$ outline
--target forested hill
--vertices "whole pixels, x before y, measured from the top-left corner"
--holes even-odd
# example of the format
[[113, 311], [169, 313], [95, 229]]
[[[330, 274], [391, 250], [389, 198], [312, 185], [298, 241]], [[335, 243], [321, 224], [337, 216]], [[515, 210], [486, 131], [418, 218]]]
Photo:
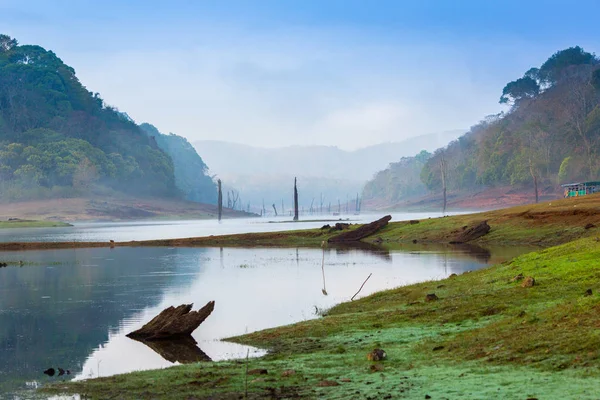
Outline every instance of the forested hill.
[[[507, 84], [502, 92], [499, 102], [511, 106], [507, 112], [487, 117], [465, 134], [445, 147], [437, 150], [427, 161], [421, 171], [421, 181], [430, 192], [440, 192], [443, 187], [442, 177], [446, 178], [447, 189], [456, 193], [487, 187], [511, 185], [531, 192], [533, 197], [536, 185], [539, 191], [560, 193], [559, 183], [575, 180], [600, 180], [600, 71], [600, 63], [594, 54], [586, 52], [581, 47], [573, 47], [555, 53], [540, 66], [529, 69], [523, 76]], [[397, 186], [388, 191], [402, 192], [401, 188]], [[385, 184], [380, 181], [369, 185], [374, 186]], [[398, 185], [398, 181], [390, 180], [390, 185]]]
[[217, 189], [214, 181], [207, 174], [208, 168], [207, 166], [191, 144], [183, 137], [171, 133], [168, 135], [160, 133], [157, 128], [152, 125], [147, 123], [143, 123], [139, 127], [151, 137], [155, 139], [160, 149], [166, 153], [172, 158], [173, 162], [176, 186], [181, 190], [186, 200], [212, 204], [216, 204], [217, 200]]
[[54, 53], [37, 46], [21, 45], [6, 35], [0, 35], [0, 199], [4, 201], [53, 197], [67, 197], [85, 194], [92, 188], [106, 188], [129, 194], [174, 197], [182, 195], [176, 186], [173, 161], [160, 147], [156, 140], [148, 135], [124, 114], [105, 104], [98, 94], [88, 91], [78, 80], [73, 69], [64, 63]]

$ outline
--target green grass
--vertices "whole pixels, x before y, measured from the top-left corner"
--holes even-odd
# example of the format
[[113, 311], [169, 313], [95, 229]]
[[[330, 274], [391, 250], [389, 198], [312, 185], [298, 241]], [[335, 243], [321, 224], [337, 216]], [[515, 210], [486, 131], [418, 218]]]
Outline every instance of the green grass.
[[[594, 238], [585, 238], [563, 245], [520, 256], [509, 262], [440, 281], [422, 283], [382, 292], [334, 307], [322, 318], [236, 337], [232, 341], [272, 349], [266, 357], [250, 360], [250, 368], [266, 368], [269, 375], [249, 377], [249, 397], [359, 398], [449, 398], [479, 399], [484, 398], [522, 399], [533, 397], [548, 399], [595, 399], [600, 391], [600, 257], [600, 241]], [[53, 386], [43, 390], [54, 393], [79, 393], [94, 398], [244, 398], [244, 360], [184, 366]], [[388, 360], [381, 362], [367, 361], [366, 353], [379, 346], [387, 352]], [[535, 277], [536, 285], [528, 289], [510, 279], [519, 274]], [[340, 386], [320, 387], [319, 381], [336, 381]], [[426, 293], [436, 293], [439, 301], [425, 302]], [[282, 371], [294, 368], [296, 375], [282, 377]], [[592, 289], [592, 296], [585, 296], [586, 289]]]
[[52, 227], [63, 227], [72, 226], [71, 224], [63, 222], [57, 221], [52, 221], [30, 220], [12, 220], [10, 221], [0, 221], [0, 229], [19, 228], [29, 228]]

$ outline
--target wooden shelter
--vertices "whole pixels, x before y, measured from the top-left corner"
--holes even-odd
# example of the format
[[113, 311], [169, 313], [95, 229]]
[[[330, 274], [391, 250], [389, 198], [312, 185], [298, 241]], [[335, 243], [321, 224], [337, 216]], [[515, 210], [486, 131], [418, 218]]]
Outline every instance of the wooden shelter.
[[561, 186], [564, 190], [564, 198], [582, 196], [600, 192], [600, 181], [588, 181], [586, 182], [579, 182], [575, 183], [563, 184]]

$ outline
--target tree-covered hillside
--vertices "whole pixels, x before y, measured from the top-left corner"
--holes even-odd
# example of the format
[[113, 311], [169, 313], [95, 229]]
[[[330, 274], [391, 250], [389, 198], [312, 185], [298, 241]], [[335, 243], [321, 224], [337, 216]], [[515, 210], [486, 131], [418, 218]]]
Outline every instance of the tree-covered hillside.
[[461, 190], [478, 186], [513, 185], [556, 188], [558, 183], [573, 180], [599, 179], [600, 165], [598, 157], [600, 149], [600, 65], [595, 55], [586, 52], [579, 46], [556, 52], [538, 68], [530, 68], [521, 78], [506, 84], [499, 102], [511, 105], [509, 112], [488, 117], [470, 130], [467, 134], [434, 153], [423, 169], [422, 180], [430, 190], [436, 191], [442, 188], [442, 168], [445, 174], [448, 189]]
[[208, 168], [207, 166], [191, 144], [185, 138], [172, 133], [168, 135], [160, 133], [157, 128], [152, 125], [147, 123], [143, 123], [139, 127], [146, 132], [150, 137], [155, 139], [160, 149], [169, 155], [173, 161], [176, 186], [182, 191], [186, 200], [212, 204], [216, 204], [217, 200], [217, 189], [214, 181], [207, 174]]
[[0, 196], [3, 201], [38, 198], [74, 196], [87, 193], [92, 187], [104, 187], [134, 195], [179, 196], [175, 181], [173, 162], [157, 143], [124, 114], [105, 104], [98, 94], [88, 91], [78, 80], [73, 69], [64, 63], [53, 53], [38, 46], [18, 45], [17, 41], [5, 35], [0, 35]]
[[[442, 192], [445, 180], [447, 190], [457, 192], [490, 187], [511, 185], [531, 191], [533, 197], [542, 191], [559, 193], [559, 183], [575, 180], [600, 180], [600, 62], [596, 56], [578, 47], [572, 47], [555, 53], [539, 67], [531, 68], [520, 78], [508, 83], [503, 90], [499, 102], [510, 106], [508, 111], [485, 118], [468, 132], [445, 147], [435, 151], [422, 168], [420, 177], [429, 192]], [[389, 197], [389, 193], [400, 193], [402, 198], [406, 198], [402, 190], [404, 182], [389, 176], [404, 176], [405, 172], [391, 168], [379, 174], [366, 188], [380, 188], [376, 195]]]
[[427, 189], [420, 178], [423, 167], [432, 154], [426, 151], [424, 151], [413, 157], [402, 157], [400, 161], [395, 163], [391, 163], [388, 168], [377, 173], [374, 178], [368, 181], [363, 190], [363, 201], [376, 200], [382, 200], [389, 204], [394, 204], [401, 200], [423, 195], [427, 193]]

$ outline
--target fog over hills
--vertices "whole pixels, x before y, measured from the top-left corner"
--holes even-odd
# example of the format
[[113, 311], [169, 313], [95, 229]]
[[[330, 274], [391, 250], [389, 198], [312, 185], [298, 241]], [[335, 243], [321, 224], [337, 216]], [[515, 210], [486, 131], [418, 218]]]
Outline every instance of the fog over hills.
[[433, 151], [444, 146], [461, 135], [465, 130], [454, 130], [438, 133], [418, 136], [399, 142], [383, 143], [351, 151], [346, 151], [334, 146], [293, 146], [278, 148], [264, 148], [215, 140], [196, 141], [192, 143], [210, 169], [209, 173], [217, 175], [227, 187], [233, 187], [238, 190], [245, 206], [249, 203], [254, 208], [262, 206], [262, 200], [270, 210], [274, 202], [279, 210], [282, 199], [286, 208], [291, 207], [291, 193], [294, 175], [299, 178], [300, 203], [308, 208], [315, 198], [314, 207], [318, 205], [322, 193], [325, 207], [330, 203], [337, 205], [338, 198], [344, 204], [346, 197], [353, 198], [360, 193], [365, 182], [377, 172], [387, 167], [390, 162], [395, 162], [404, 156], [412, 156], [423, 150]]

